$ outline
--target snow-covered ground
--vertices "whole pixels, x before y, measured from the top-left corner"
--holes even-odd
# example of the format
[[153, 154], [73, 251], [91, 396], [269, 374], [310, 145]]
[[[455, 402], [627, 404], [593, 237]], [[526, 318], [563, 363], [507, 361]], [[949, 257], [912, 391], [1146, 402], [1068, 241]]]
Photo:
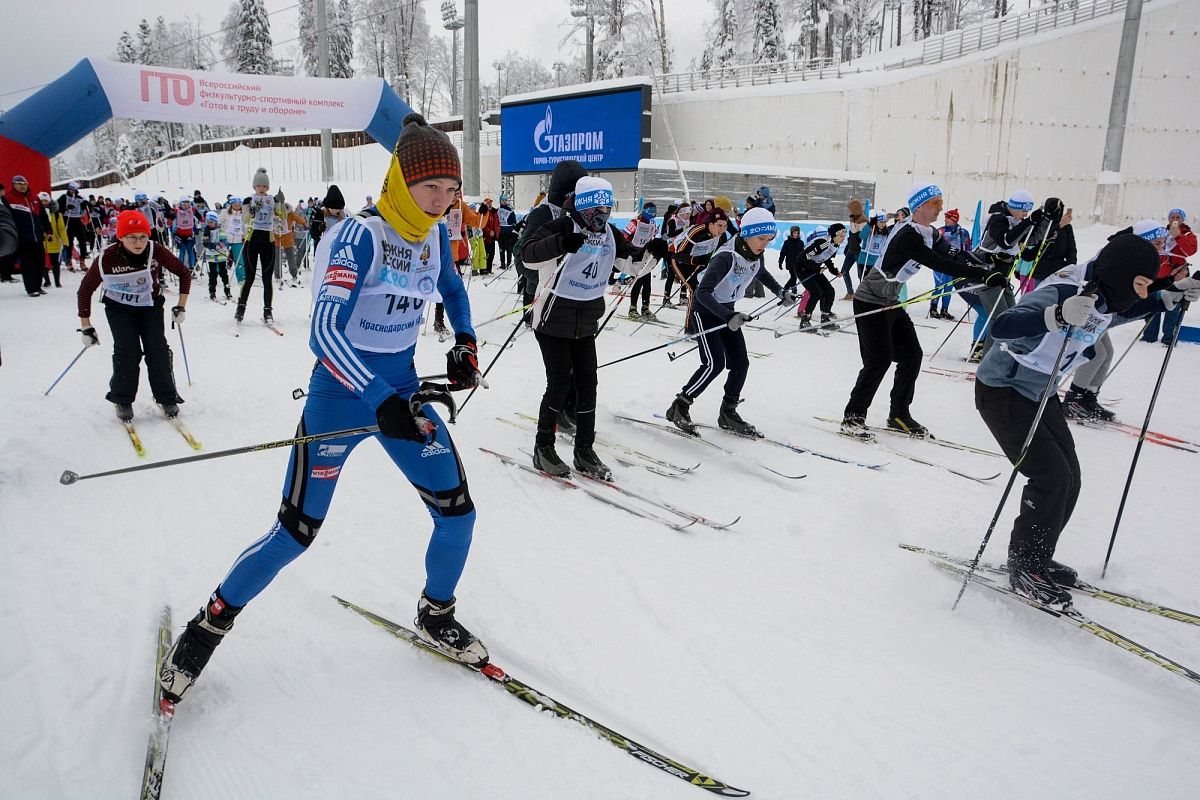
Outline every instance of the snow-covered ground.
[[[697, 363], [694, 354], [670, 362], [663, 351], [601, 370], [599, 434], [700, 469], [679, 479], [615, 465], [616, 481], [716, 518], [743, 517], [730, 530], [669, 530], [495, 461], [480, 445], [521, 457], [532, 436], [499, 420], [535, 412], [544, 383], [536, 342], [524, 334], [502, 358], [453, 431], [479, 512], [472, 554], [458, 592], [460, 616], [510, 673], [640, 742], [763, 798], [1056, 798], [1195, 797], [1200, 686], [996, 594], [972, 589], [952, 614], [956, 583], [896, 544], [909, 541], [968, 555], [976, 549], [1009, 473], [1008, 462], [898, 439], [889, 445], [967, 471], [1002, 476], [982, 485], [839, 438], [812, 417], [839, 416], [860, 364], [855, 335], [787, 336], [748, 330], [753, 358], [742, 413], [772, 436], [853, 458], [890, 462], [877, 472], [711, 434], [740, 458], [616, 421], [612, 415], [661, 413]], [[235, 556], [273, 522], [288, 452], [280, 449], [62, 486], [62, 469], [88, 473], [139, 463], [104, 397], [112, 336], [100, 322], [102, 346], [86, 353], [48, 398], [41, 394], [80, 348], [74, 303], [79, 274], [67, 273], [63, 288], [31, 301], [16, 283], [0, 286], [0, 685], [0, 798], [118, 798], [137, 792], [149, 724], [155, 624], [164, 603], [181, 627], [220, 580]], [[423, 555], [431, 525], [422, 503], [376, 446], [364, 445], [348, 463], [326, 524], [314, 545], [249, 606], [178, 713], [172, 733], [164, 798], [347, 798], [700, 798], [702, 791], [646, 766], [570, 722], [533, 712], [487, 682], [415, 650], [336, 605], [333, 592], [407, 624], [423, 584]], [[290, 390], [305, 385], [314, 360], [307, 348], [308, 290], [278, 291], [274, 309], [284, 337], [252, 324], [234, 339], [231, 311], [194, 292], [185, 329], [193, 386], [187, 387], [176, 333], [170, 332], [187, 423], [209, 451], [290, 437], [301, 410]], [[1200, 607], [1195, 500], [1188, 490], [1200, 456], [1149, 444], [1144, 449], [1106, 582], [1114, 588], [1194, 612]], [[1085, 479], [1080, 503], [1058, 556], [1096, 581], [1136, 440], [1121, 433], [1075, 428]], [[945, 438], [994, 447], [973, 406], [971, 382], [924, 373], [913, 414]], [[1200, 640], [1192, 626], [1079, 596], [1081, 611], [1188, 665], [1200, 666]], [[1192, 399], [1200, 392], [1200, 348], [1180, 346], [1159, 398], [1153, 427], [1200, 441]], [[1122, 419], [1140, 423], [1164, 355], [1161, 345], [1137, 344], [1104, 390]], [[145, 383], [135, 409], [150, 461], [192, 453], [154, 410]], [[621, 322], [598, 339], [602, 360], [663, 343], [666, 329]], [[475, 317], [483, 320], [514, 306], [511, 280], [470, 284]], [[419, 341], [418, 370], [441, 373], [446, 346], [429, 334]], [[479, 329], [484, 364], [511, 330], [509, 320]], [[951, 329], [912, 308], [928, 353]], [[961, 369], [968, 339], [962, 325], [937, 361]], [[716, 384], [692, 408], [697, 420], [714, 422], [721, 391]], [[1002, 560], [1014, 496], [986, 556]], [[790, 482], [755, 468], [755, 460], [809, 476]], [[1105, 231], [1081, 231], [1080, 253], [1092, 253]], [[873, 419], [882, 422], [890, 378], [874, 403]], [[1137, 332], [1128, 326], [1113, 333], [1121, 350]]]

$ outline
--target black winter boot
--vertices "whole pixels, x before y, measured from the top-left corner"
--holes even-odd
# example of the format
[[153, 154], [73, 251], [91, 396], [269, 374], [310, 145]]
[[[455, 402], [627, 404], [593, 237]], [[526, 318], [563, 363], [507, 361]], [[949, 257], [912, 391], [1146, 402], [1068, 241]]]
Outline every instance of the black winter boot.
[[533, 456], [533, 466], [538, 470], [556, 477], [567, 477], [570, 473], [570, 469], [559, 457], [553, 444], [541, 446], [535, 445]]
[[577, 444], [574, 449], [573, 460], [575, 468], [582, 473], [601, 480], [608, 481], [612, 480], [612, 470], [604, 464], [591, 446], [582, 446]]
[[683, 393], [678, 393], [665, 415], [668, 420], [681, 430], [690, 435], [699, 436], [698, 430], [690, 416], [690, 407], [694, 400]]
[[742, 400], [725, 396], [720, 407], [718, 419], [719, 428], [730, 431], [738, 435], [755, 438], [763, 438], [763, 434], [752, 425], [741, 418], [737, 411], [737, 406]]

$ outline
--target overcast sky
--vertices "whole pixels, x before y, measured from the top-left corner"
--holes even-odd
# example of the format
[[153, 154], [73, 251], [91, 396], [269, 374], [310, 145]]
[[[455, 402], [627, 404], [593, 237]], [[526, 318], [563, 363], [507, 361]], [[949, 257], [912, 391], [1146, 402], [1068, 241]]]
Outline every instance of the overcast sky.
[[[9, 30], [0, 64], [0, 108], [11, 108], [42, 85], [57, 78], [85, 56], [111, 57], [123, 29], [134, 33], [142, 16], [156, 17], [159, 6], [138, 0], [33, 0], [0, 0], [0, 10], [13, 28]], [[583, 44], [558, 46], [568, 29], [561, 24], [569, 18], [569, 0], [544, 0], [530, 4], [519, 0], [480, 0], [480, 62], [484, 82], [495, 80], [491, 64], [510, 49], [536, 56], [548, 66], [557, 60], [569, 58]], [[703, 26], [711, 11], [705, 0], [666, 0], [666, 18], [675, 51], [676, 69], [682, 69], [703, 47]], [[296, 30], [298, 11], [295, 0], [266, 0], [277, 57], [282, 58], [292, 55]], [[198, 18], [204, 32], [216, 31], [229, 5], [225, 0], [209, 0], [206, 12], [186, 14], [192, 19]], [[431, 28], [439, 35], [450, 36], [441, 26], [440, 0], [423, 0]], [[184, 13], [163, 13], [170, 19], [182, 19]], [[170, 7], [183, 11], [197, 6], [186, 4]]]

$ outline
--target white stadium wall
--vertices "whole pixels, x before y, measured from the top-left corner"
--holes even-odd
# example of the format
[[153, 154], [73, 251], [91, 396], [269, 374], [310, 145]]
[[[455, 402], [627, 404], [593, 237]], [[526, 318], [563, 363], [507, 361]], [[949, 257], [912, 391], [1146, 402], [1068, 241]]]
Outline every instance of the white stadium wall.
[[[1081, 221], [1092, 213], [1102, 161], [1123, 13], [1082, 25], [938, 65], [858, 74], [839, 79], [675, 93], [655, 97], [652, 157], [674, 159], [661, 114], [667, 112], [681, 160], [760, 164], [868, 172], [877, 176], [877, 203], [888, 211], [897, 207], [916, 178], [941, 183], [950, 205], [973, 211], [976, 199], [989, 203], [1017, 187], [1028, 187], [1037, 197], [1060, 196]], [[1164, 216], [1168, 208], [1181, 205], [1200, 214], [1200, 99], [1200, 0], [1156, 0], [1143, 7], [1122, 164], [1125, 187], [1118, 212], [1125, 220]]]

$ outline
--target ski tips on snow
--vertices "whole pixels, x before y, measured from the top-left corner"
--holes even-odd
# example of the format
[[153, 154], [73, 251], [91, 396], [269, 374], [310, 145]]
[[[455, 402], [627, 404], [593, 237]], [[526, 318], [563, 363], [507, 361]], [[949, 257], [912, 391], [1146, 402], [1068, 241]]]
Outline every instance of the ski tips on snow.
[[729, 785], [640, 744], [634, 740], [563, 704], [539, 690], [515, 678], [494, 662], [475, 665], [457, 659], [424, 639], [416, 632], [335, 595], [333, 599], [346, 608], [404, 641], [446, 662], [454, 664], [483, 676], [504, 689], [510, 694], [535, 709], [549, 711], [560, 718], [574, 721], [640, 761], [668, 774], [719, 796], [732, 797], [746, 797], [750, 792]]

